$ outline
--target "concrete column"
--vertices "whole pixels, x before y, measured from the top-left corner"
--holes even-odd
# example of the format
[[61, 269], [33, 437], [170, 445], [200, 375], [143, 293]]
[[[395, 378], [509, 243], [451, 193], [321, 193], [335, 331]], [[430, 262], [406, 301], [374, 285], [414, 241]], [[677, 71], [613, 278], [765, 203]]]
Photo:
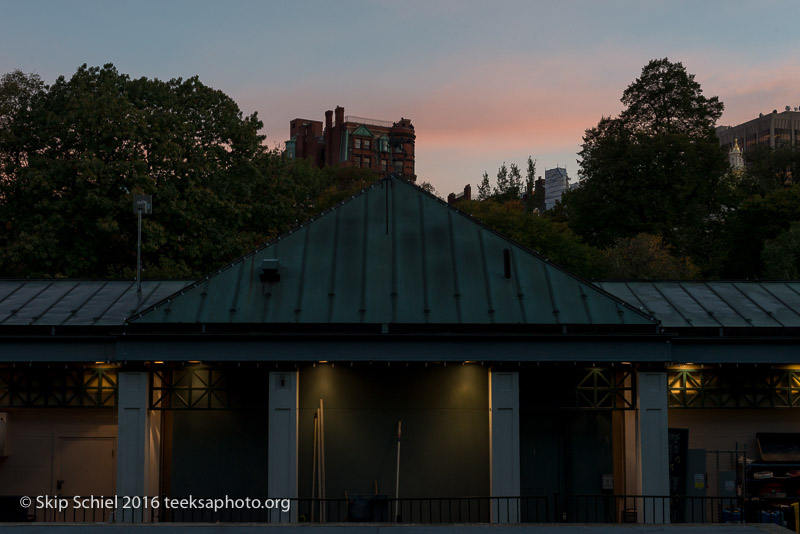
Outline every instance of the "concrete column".
[[[118, 436], [116, 493], [120, 496], [143, 497], [147, 495], [150, 466], [150, 426], [148, 405], [149, 385], [148, 372], [120, 372], [118, 376]], [[117, 510], [116, 521], [142, 521], [142, 508], [133, 509]]]
[[[299, 401], [298, 372], [269, 372], [269, 438], [268, 449], [268, 497], [273, 498], [298, 498], [298, 405]], [[271, 520], [275, 522], [297, 522], [297, 502], [293, 500], [289, 514], [292, 517], [288, 518], [279, 509], [272, 512]]]
[[647, 523], [669, 523], [669, 497], [668, 438], [668, 395], [667, 388], [668, 384], [666, 372], [638, 372], [637, 405], [638, 426], [639, 486], [642, 496], [662, 496], [666, 499], [645, 499], [638, 503], [639, 521]]
[[[501, 372], [489, 371], [490, 449], [490, 493], [492, 497], [518, 497], [520, 493], [519, 404], [519, 374], [515, 372]], [[492, 521], [503, 523], [520, 523], [518, 499], [502, 499], [492, 500]]]

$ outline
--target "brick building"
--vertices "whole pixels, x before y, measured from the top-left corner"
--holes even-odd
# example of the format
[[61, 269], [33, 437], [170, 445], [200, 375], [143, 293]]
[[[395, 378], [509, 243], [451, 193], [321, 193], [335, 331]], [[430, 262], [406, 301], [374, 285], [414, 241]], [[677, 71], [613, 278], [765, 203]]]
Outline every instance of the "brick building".
[[351, 166], [371, 169], [380, 174], [394, 172], [410, 180], [415, 182], [414, 155], [415, 136], [414, 127], [409, 119], [403, 118], [395, 122], [378, 120], [352, 116], [345, 116], [343, 107], [338, 106], [333, 110], [326, 111], [324, 124], [320, 121], [298, 118], [290, 121], [290, 138], [286, 143], [286, 151], [290, 158], [310, 158], [317, 167], [330, 166]]

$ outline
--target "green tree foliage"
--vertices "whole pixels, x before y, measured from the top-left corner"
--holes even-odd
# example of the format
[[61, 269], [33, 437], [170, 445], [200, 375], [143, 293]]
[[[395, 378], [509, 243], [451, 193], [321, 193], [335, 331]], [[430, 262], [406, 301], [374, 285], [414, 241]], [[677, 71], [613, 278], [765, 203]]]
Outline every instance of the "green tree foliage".
[[509, 186], [508, 169], [504, 161], [501, 166], [498, 170], [495, 187], [493, 191], [493, 195], [504, 195], [508, 192]]
[[773, 149], [766, 145], [756, 145], [751, 147], [745, 153], [746, 167], [741, 185], [744, 190], [751, 194], [765, 195], [777, 189], [795, 182], [800, 175], [800, 151], [796, 147], [782, 146]]
[[603, 117], [597, 126], [586, 131], [580, 157], [581, 187], [563, 196], [564, 213], [571, 227], [591, 244], [603, 247], [612, 246], [619, 238], [629, 238], [641, 233], [660, 235], [682, 255], [708, 257], [710, 245], [717, 241], [716, 222], [722, 209], [719, 197], [719, 184], [728, 167], [713, 127], [724, 107], [716, 97], [705, 98], [699, 85], [680, 63], [671, 63], [666, 58], [652, 61], [643, 68], [641, 76], [626, 89], [621, 100], [626, 107], [619, 117]]
[[[774, 254], [770, 253], [763, 257], [766, 242], [776, 239], [784, 232], [790, 229], [791, 223], [800, 221], [800, 186], [794, 185], [789, 187], [779, 188], [764, 196], [755, 195], [746, 200], [728, 219], [727, 227], [729, 256], [725, 272], [726, 277], [737, 278], [754, 278], [763, 276], [767, 273], [762, 259], [770, 258], [770, 265], [776, 265]], [[787, 242], [779, 240], [772, 243], [772, 251], [782, 250]], [[778, 273], [770, 267], [768, 276], [773, 277]]]
[[481, 202], [477, 201], [463, 201], [458, 204], [459, 209], [468, 213], [490, 227], [502, 233], [564, 267], [582, 276], [592, 278], [600, 278], [606, 275], [606, 265], [601, 251], [587, 245], [563, 223], [554, 222], [545, 217], [538, 216], [525, 209], [520, 199], [503, 202], [491, 200]]
[[535, 188], [536, 172], [536, 160], [533, 159], [532, 156], [528, 156], [527, 161], [527, 165], [525, 183], [525, 191], [529, 196], [533, 193]]
[[491, 197], [492, 193], [491, 186], [489, 179], [488, 174], [485, 170], [481, 181], [478, 187], [478, 200], [485, 200]]
[[523, 185], [520, 168], [515, 163], [511, 163], [508, 178], [508, 189], [506, 193], [510, 200], [520, 198], [523, 189]]
[[800, 220], [791, 223], [788, 229], [781, 233], [775, 239], [766, 240], [762, 254], [762, 261], [764, 265], [764, 276], [771, 279], [800, 279]]
[[325, 187], [324, 178], [303, 162], [293, 163], [265, 149], [257, 115], [244, 116], [234, 101], [222, 92], [203, 85], [197, 77], [164, 81], [144, 78], [134, 79], [118, 72], [114, 66], [94, 67], [81, 66], [69, 80], [62, 76], [46, 89], [37, 77], [16, 72], [2, 78], [3, 121], [0, 125], [1, 153], [13, 155], [1, 160], [0, 215], [5, 224], [0, 239], [0, 276], [118, 277], [131, 275], [135, 267], [136, 220], [131, 207], [132, 193], [153, 194], [154, 212], [143, 220], [143, 260], [146, 276], [195, 276], [206, 272], [265, 240], [296, 220], [303, 220], [313, 207], [309, 199]]
[[622, 238], [616, 241], [615, 246], [604, 251], [609, 266], [608, 277], [620, 280], [695, 279], [699, 277], [700, 271], [688, 257], [676, 257], [673, 253], [671, 247], [659, 236], [641, 233], [631, 238]]

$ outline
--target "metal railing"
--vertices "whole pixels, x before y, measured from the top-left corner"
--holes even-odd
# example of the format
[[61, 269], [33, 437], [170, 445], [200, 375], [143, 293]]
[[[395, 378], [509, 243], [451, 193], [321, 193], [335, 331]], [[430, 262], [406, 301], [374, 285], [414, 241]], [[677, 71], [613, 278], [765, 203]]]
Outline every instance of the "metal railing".
[[377, 126], [381, 127], [390, 128], [394, 126], [394, 122], [390, 121], [380, 120], [361, 117], [355, 116], [344, 116], [344, 122], [346, 123], [350, 122], [360, 124]]

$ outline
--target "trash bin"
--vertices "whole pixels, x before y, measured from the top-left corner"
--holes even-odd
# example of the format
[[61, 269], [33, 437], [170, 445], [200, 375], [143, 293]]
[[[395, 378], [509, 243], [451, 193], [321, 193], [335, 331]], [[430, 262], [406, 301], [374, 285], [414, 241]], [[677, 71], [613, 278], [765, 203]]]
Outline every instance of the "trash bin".
[[355, 522], [367, 522], [371, 520], [370, 507], [370, 499], [369, 499], [362, 495], [351, 495], [348, 501], [348, 521]]

